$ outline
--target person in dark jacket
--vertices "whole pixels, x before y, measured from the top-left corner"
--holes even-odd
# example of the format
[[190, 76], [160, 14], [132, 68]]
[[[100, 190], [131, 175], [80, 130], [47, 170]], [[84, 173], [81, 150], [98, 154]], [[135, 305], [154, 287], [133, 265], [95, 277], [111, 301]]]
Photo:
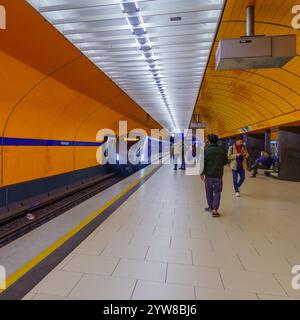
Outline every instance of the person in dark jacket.
[[256, 159], [255, 163], [256, 164], [252, 165], [251, 170], [252, 170], [251, 177], [256, 177], [258, 169], [260, 168], [263, 169], [270, 169], [273, 164], [273, 159], [271, 158], [269, 153], [265, 151], [262, 151], [260, 157]]
[[201, 179], [205, 181], [206, 196], [207, 198], [208, 206], [205, 210], [212, 213], [212, 217], [219, 217], [220, 215], [218, 211], [220, 206], [221, 194], [223, 187], [223, 182], [224, 166], [226, 166], [228, 162], [227, 156], [225, 151], [222, 147], [218, 146], [218, 142], [219, 138], [214, 134], [210, 134], [208, 137], [209, 144], [206, 148], [204, 152], [204, 167], [203, 171], [201, 175]]

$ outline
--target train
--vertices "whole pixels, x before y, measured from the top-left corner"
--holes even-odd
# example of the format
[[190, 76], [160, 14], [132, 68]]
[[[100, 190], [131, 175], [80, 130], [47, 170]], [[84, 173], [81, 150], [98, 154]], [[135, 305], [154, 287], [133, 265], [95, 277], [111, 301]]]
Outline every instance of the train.
[[122, 136], [116, 137], [112, 135], [111, 136], [107, 135], [105, 139], [97, 151], [97, 160], [100, 165], [104, 165], [116, 171], [122, 175], [129, 175], [141, 169], [150, 164], [156, 164], [160, 162], [162, 158], [168, 156], [170, 152], [170, 141], [157, 139], [152, 137], [144, 136], [146, 137], [132, 137]]

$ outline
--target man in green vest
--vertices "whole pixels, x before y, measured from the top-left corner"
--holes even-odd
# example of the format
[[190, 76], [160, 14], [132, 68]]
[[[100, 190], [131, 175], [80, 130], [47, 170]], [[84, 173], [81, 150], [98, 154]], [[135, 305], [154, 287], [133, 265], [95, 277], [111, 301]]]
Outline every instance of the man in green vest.
[[223, 182], [224, 166], [227, 165], [228, 161], [226, 153], [224, 149], [218, 145], [219, 137], [211, 133], [208, 137], [208, 145], [204, 151], [204, 167], [203, 171], [201, 175], [201, 179], [205, 182], [206, 195], [208, 204], [208, 208], [204, 209], [208, 212], [211, 212], [213, 217], [219, 217], [220, 215], [218, 211], [220, 206], [221, 194], [223, 187]]

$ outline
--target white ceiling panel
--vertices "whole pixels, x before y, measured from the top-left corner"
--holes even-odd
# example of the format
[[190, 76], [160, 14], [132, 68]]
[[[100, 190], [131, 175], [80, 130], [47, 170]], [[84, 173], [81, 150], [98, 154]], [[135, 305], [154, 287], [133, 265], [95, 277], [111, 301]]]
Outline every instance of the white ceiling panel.
[[26, 0], [32, 5], [71, 42], [148, 113], [164, 127], [172, 131], [181, 131], [188, 127], [203, 77], [225, 0], [91, 0]]

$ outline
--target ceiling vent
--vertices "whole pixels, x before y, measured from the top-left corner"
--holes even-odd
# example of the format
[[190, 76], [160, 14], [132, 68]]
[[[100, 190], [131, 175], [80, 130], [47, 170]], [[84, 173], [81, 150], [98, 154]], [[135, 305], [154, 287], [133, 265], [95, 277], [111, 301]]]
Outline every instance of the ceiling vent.
[[170, 20], [171, 22], [180, 21], [182, 20], [182, 18], [178, 16], [179, 17], [171, 17]]
[[296, 56], [296, 35], [266, 36], [254, 36], [254, 17], [255, 7], [250, 5], [247, 9], [246, 36], [236, 39], [222, 39], [219, 43], [216, 54], [216, 70], [238, 70], [249, 69], [272, 68], [280, 68]]

